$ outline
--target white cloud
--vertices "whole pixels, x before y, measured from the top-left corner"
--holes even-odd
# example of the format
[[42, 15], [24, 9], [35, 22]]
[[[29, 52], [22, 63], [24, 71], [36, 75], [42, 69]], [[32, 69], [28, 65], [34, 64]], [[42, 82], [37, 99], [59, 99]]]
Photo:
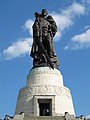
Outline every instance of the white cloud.
[[74, 16], [75, 15], [83, 15], [85, 12], [85, 7], [82, 5], [78, 3], [75, 2], [64, 11], [62, 12], [65, 14], [70, 16], [70, 15]]
[[56, 22], [58, 27], [58, 31], [55, 37], [55, 40], [59, 40], [61, 36], [63, 31], [67, 28], [68, 28], [74, 24], [74, 19], [77, 15], [78, 16], [85, 14], [85, 7], [82, 5], [74, 2], [72, 5], [63, 10], [59, 13], [53, 12], [51, 13]]
[[75, 35], [72, 39], [73, 42], [77, 42], [83, 44], [81, 43], [86, 43], [90, 42], [90, 29], [87, 30], [87, 31], [79, 35]]
[[72, 38], [70, 42], [64, 49], [76, 49], [89, 48], [90, 46], [90, 29], [89, 29], [84, 32], [78, 35], [76, 35], [73, 37]]
[[14, 58], [19, 57], [25, 54], [29, 54], [31, 47], [32, 42], [32, 38], [24, 38], [26, 39], [21, 41], [20, 39], [18, 42], [14, 43], [6, 49], [3, 51], [3, 55], [5, 59], [6, 60], [10, 60]]
[[24, 25], [24, 28], [28, 30], [31, 37], [32, 36], [33, 36], [32, 26], [34, 22], [32, 19], [30, 19], [26, 21]]
[[11, 45], [6, 49], [3, 51], [3, 55], [5, 60], [10, 60], [15, 58], [20, 57], [26, 54], [30, 54], [32, 43], [33, 42], [32, 35], [32, 26], [34, 21], [32, 19], [28, 19], [30, 20], [27, 20], [23, 26], [23, 27], [26, 31], [26, 28], [29, 32], [30, 36], [29, 38], [23, 38], [19, 40]]

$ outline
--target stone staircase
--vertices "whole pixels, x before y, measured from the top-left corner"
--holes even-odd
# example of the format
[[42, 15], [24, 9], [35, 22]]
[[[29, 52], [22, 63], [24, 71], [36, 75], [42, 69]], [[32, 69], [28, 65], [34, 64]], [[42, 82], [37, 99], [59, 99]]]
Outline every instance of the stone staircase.
[[10, 120], [85, 120], [84, 116], [76, 117], [75, 117], [72, 115], [58, 116], [31, 116], [22, 114], [20, 115], [16, 115], [12, 118], [14, 119], [7, 119]]

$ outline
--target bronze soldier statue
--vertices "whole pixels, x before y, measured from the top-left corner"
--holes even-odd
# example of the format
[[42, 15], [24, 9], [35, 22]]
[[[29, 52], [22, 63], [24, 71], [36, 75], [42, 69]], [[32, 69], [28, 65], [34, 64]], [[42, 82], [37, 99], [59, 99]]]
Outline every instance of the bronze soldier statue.
[[48, 12], [46, 9], [42, 9], [42, 10], [41, 14], [40, 14], [36, 12], [35, 13], [35, 17], [36, 17], [35, 21], [33, 25], [33, 43], [31, 51], [31, 56], [33, 59], [33, 67], [44, 66], [49, 66], [53, 68], [53, 69], [58, 67], [58, 61], [55, 50], [53, 42], [53, 38], [55, 35], [57, 31], [57, 27], [56, 23], [52, 17], [53, 16], [48, 15], [50, 16], [47, 16]]

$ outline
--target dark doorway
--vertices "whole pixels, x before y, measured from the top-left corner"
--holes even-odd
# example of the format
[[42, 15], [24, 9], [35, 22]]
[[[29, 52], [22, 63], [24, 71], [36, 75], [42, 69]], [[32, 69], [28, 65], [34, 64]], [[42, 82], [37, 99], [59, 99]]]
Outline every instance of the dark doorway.
[[51, 116], [52, 111], [51, 107], [52, 109], [51, 104], [52, 103], [51, 99], [39, 99], [38, 103], [39, 101], [39, 115], [42, 116]]

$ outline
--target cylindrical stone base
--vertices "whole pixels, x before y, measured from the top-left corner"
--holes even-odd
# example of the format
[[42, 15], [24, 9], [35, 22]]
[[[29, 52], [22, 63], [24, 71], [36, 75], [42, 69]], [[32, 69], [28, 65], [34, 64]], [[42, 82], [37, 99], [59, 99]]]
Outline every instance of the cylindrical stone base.
[[42, 110], [40, 113], [40, 109], [44, 109], [43, 108], [42, 106], [46, 105], [50, 112], [49, 115], [54, 116], [59, 116], [64, 115], [65, 112], [67, 112], [72, 115], [75, 115], [74, 110], [71, 94], [69, 89], [63, 85], [63, 78], [59, 70], [55, 69], [53, 70], [52, 68], [48, 67], [40, 67], [30, 70], [30, 71], [27, 77], [27, 79], [26, 86], [20, 89], [17, 101], [16, 109], [15, 114], [19, 114], [24, 111], [25, 115], [38, 116], [42, 115]]

